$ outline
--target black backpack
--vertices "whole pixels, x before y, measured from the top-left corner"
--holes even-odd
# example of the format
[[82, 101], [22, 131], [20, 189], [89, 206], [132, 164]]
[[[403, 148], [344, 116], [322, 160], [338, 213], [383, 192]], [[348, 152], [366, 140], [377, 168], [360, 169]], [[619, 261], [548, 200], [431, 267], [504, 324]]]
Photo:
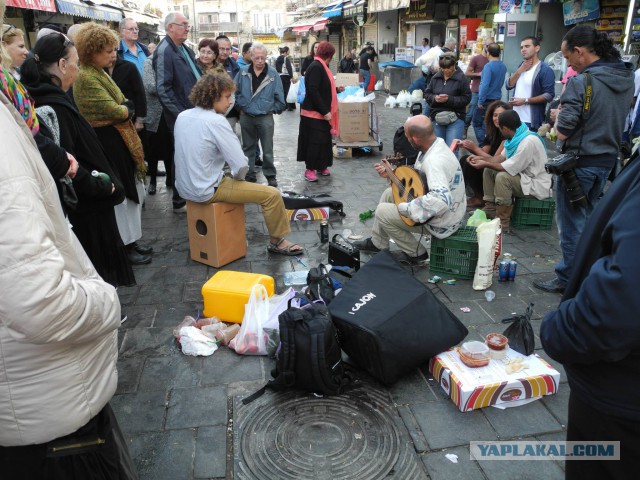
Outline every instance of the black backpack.
[[273, 378], [261, 389], [243, 400], [243, 404], [247, 404], [261, 396], [267, 388], [278, 390], [294, 387], [308, 391], [328, 395], [340, 394], [350, 382], [343, 360], [337, 333], [326, 306], [321, 303], [308, 303], [301, 308], [291, 307], [291, 300], [288, 309], [279, 316], [280, 344], [276, 353], [276, 367], [271, 373]]
[[397, 129], [397, 130], [394, 136], [393, 145], [393, 150], [395, 154], [399, 153], [403, 155], [406, 159], [403, 165], [414, 165], [416, 161], [419, 151], [414, 148], [409, 142], [405, 135], [404, 129], [403, 125]]

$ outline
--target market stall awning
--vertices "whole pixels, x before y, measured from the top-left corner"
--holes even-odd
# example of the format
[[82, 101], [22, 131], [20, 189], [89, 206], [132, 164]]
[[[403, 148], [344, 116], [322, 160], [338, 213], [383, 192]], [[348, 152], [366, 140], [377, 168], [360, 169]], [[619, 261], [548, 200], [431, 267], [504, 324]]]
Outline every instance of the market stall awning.
[[56, 10], [54, 0], [6, 0], [6, 6], [24, 9], [29, 9], [43, 11], [55, 12]]
[[372, 13], [375, 12], [388, 11], [401, 9], [409, 7], [410, 0], [368, 0], [368, 12]]
[[344, 0], [338, 0], [340, 1], [335, 1], [327, 5], [323, 9], [322, 16], [326, 18], [331, 18], [341, 16], [343, 11], [343, 5], [348, 2]]
[[311, 17], [299, 20], [292, 24], [287, 26], [287, 28], [299, 33], [303, 32], [307, 32], [312, 29], [315, 31], [319, 31], [325, 28], [329, 20], [326, 18], [321, 16], [319, 17]]
[[155, 16], [133, 10], [123, 9], [123, 13], [125, 18], [130, 18], [134, 20], [138, 23], [141, 23], [149, 25], [157, 25], [161, 22], [159, 18]]
[[119, 22], [123, 17], [121, 11], [105, 6], [92, 6], [84, 4], [77, 0], [55, 0], [58, 7], [58, 12], [69, 15], [93, 19], [103, 21], [110, 21]]

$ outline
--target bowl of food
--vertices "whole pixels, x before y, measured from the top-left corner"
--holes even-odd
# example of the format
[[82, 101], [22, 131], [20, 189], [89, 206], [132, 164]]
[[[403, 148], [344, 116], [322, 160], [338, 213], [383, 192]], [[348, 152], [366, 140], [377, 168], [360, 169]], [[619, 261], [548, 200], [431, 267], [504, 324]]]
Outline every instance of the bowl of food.
[[485, 343], [477, 341], [470, 341], [462, 344], [458, 349], [458, 353], [461, 360], [466, 366], [473, 368], [482, 367], [488, 365], [490, 358], [490, 354], [489, 349]]

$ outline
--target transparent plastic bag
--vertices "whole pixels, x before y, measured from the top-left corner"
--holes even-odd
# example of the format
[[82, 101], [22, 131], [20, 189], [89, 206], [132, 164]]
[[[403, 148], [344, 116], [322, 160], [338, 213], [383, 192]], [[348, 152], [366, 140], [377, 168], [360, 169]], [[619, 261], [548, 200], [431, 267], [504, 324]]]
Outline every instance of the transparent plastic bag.
[[248, 355], [267, 355], [267, 339], [264, 330], [263, 325], [267, 323], [269, 316], [269, 298], [266, 288], [261, 283], [253, 286], [249, 301], [245, 307], [245, 313], [240, 330], [229, 346], [239, 354]]
[[472, 214], [468, 220], [466, 225], [476, 227], [485, 222], [489, 221], [486, 216], [486, 214], [483, 210], [479, 209], [476, 209], [473, 214]]

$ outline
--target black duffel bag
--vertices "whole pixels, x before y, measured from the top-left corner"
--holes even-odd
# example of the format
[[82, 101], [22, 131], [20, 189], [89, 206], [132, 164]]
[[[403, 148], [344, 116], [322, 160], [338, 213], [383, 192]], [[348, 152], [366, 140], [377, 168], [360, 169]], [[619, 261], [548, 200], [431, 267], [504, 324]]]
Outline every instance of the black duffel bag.
[[426, 364], [429, 358], [446, 350], [462, 341], [469, 332], [455, 315], [436, 298], [426, 286], [407, 273], [386, 250], [376, 255], [358, 271], [333, 300], [329, 308], [334, 323], [340, 334], [342, 348], [356, 364], [385, 385], [391, 385], [402, 376], [418, 366]]

